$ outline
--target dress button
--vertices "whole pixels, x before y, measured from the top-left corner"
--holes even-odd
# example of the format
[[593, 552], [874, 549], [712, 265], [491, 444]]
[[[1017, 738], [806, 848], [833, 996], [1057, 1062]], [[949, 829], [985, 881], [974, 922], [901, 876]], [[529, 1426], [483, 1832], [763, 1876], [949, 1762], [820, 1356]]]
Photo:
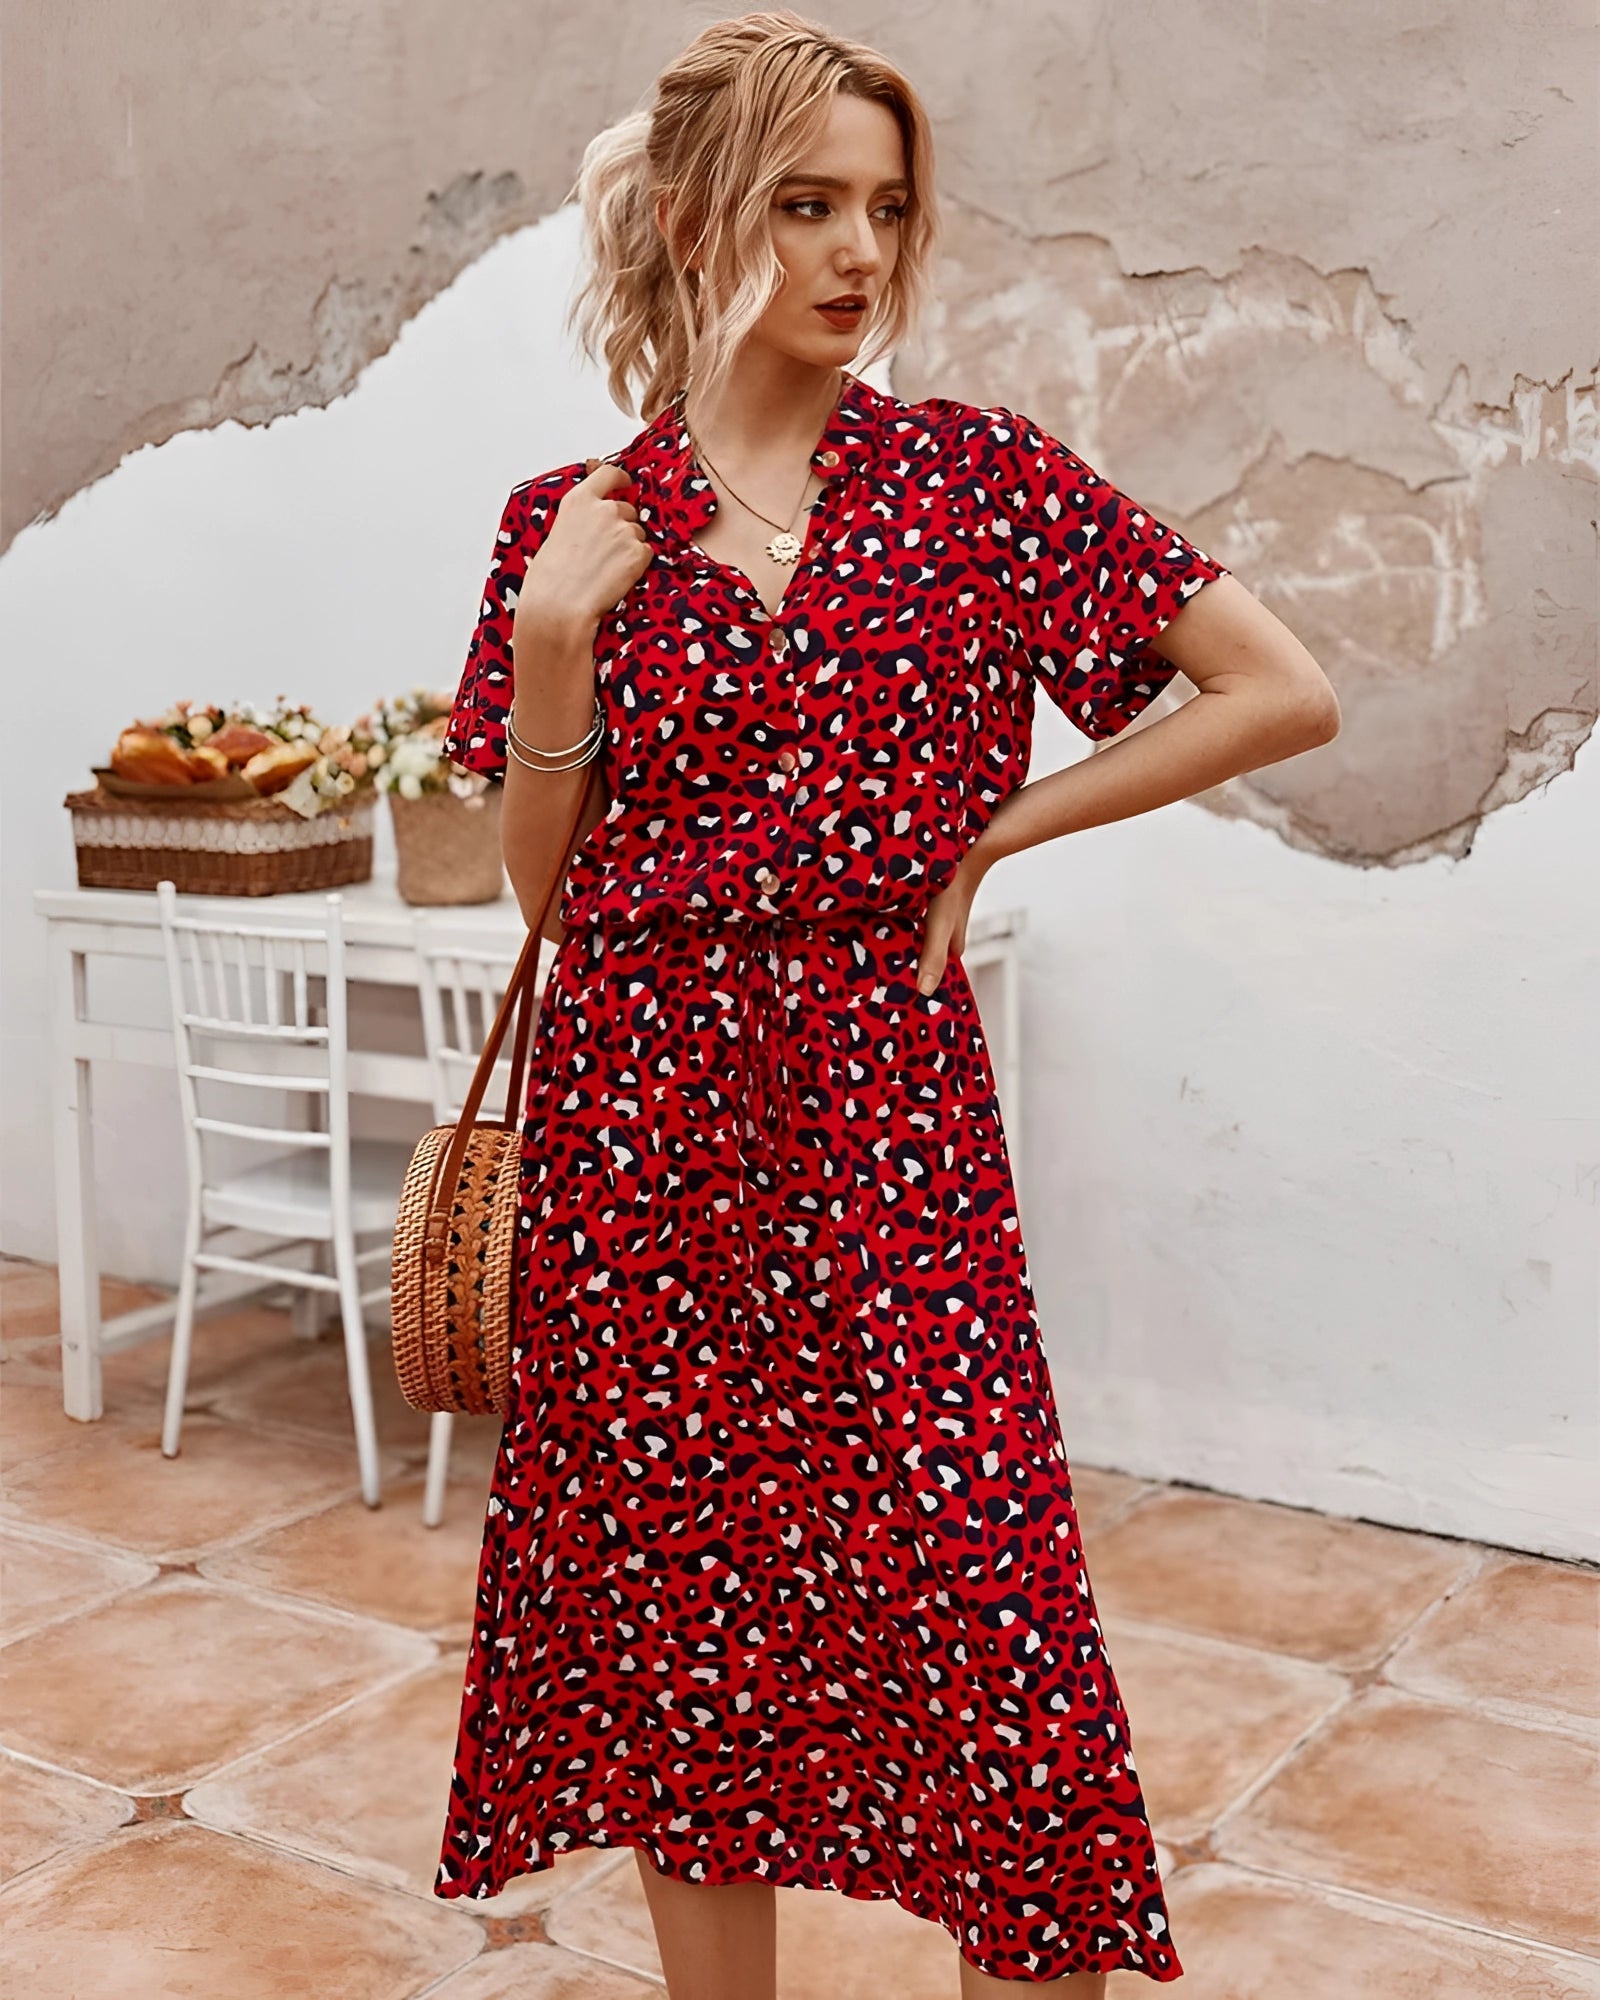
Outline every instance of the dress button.
[[836, 450], [829, 449], [821, 452], [818, 458], [819, 464], [831, 468], [839, 463], [839, 455]]
[[781, 661], [786, 657], [789, 647], [788, 635], [780, 625], [774, 625], [769, 638], [769, 648], [774, 658]]
[[779, 877], [768, 868], [758, 873], [756, 880], [758, 885], [765, 894], [770, 895], [776, 891], [780, 885]]
[[791, 772], [797, 767], [798, 759], [797, 754], [791, 749], [786, 748], [778, 754], [776, 761], [780, 769], [786, 772]]

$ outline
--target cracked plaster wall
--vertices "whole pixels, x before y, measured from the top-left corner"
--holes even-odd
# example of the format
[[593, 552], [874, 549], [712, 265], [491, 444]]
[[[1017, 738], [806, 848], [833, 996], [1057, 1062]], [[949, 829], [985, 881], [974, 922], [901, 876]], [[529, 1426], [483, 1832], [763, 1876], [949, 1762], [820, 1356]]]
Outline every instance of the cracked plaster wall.
[[[1201, 803], [1261, 821], [1292, 843], [1350, 863], [1408, 863], [1434, 853], [1467, 854], [1482, 817], [1568, 768], [1596, 718], [1594, 536], [1596, 386], [1518, 382], [1506, 408], [1474, 402], [1462, 364], [1433, 400], [1413, 338], [1386, 313], [1367, 272], [1318, 273], [1299, 259], [1252, 250], [1224, 277], [1195, 271], [1129, 277], [1102, 238], [1079, 235], [1035, 241], [964, 209], [951, 234], [947, 290], [913, 357], [901, 355], [896, 386], [985, 377], [995, 399], [1026, 410], [1228, 563], [1303, 639], [1337, 685], [1346, 720], [1335, 744], [1220, 787]], [[1192, 692], [1180, 680], [1152, 713], [1152, 719]]]
[[[1576, 0], [1473, 9], [1215, 1], [1141, 10], [1034, 0], [831, 7], [825, 18], [897, 56], [919, 82], [935, 119], [949, 239], [937, 310], [894, 366], [900, 394], [945, 393], [1020, 406], [1225, 560], [1301, 634], [1338, 684], [1346, 725], [1335, 745], [1219, 788], [1201, 803], [1267, 825], [1288, 842], [1359, 866], [1467, 853], [1483, 817], [1566, 770], [1595, 722], [1596, 271], [1591, 224], [1597, 133], [1595, 27]], [[3, 371], [3, 542], [141, 444], [233, 417], [250, 424], [342, 394], [413, 313], [497, 238], [560, 204], [588, 135], [624, 110], [705, 12], [610, 0], [579, 9], [493, 0], [466, 16], [439, 5], [258, 4], [226, 19], [199, 0], [103, 12], [29, 2], [12, 10], [4, 75], [5, 296]]]
[[[1224, 559], [1303, 636], [1337, 683], [1347, 722], [1334, 746], [1221, 787], [1202, 802], [1348, 864], [1398, 863], [1468, 851], [1483, 816], [1565, 771], [1595, 722], [1596, 270], [1590, 225], [1597, 133], [1594, 23], [1576, 0], [1473, 9], [1220, 1], [1150, 9], [907, 0], [830, 8], [826, 18], [904, 61], [934, 113], [949, 237], [939, 308], [895, 364], [896, 388], [1020, 406]], [[141, 444], [232, 417], [250, 423], [341, 395], [419, 307], [496, 238], [560, 204], [589, 133], [624, 110], [703, 13], [613, 0], [581, 9], [493, 0], [467, 16], [427, 3], [345, 10], [314, 0], [246, 7], [243, 25], [196, 0], [103, 13], [31, 3], [13, 11], [4, 77], [5, 287], [4, 388], [4, 540]]]
[[[1221, 787], [1202, 804], [1259, 821], [1289, 842], [1359, 866], [1467, 853], [1483, 817], [1566, 770], [1596, 721], [1596, 262], [1590, 226], [1597, 136], [1595, 28], [1576, 0], [1475, 9], [1208, 3], [1155, 9], [905, 0], [830, 8], [826, 18], [904, 61], [934, 113], [949, 238], [939, 308], [895, 364], [895, 388], [1018, 405], [1230, 563], [1303, 637], [1336, 680], [1347, 721], [1334, 746]], [[251, 423], [341, 395], [411, 315], [496, 238], [559, 205], [589, 133], [624, 110], [704, 12], [612, 0], [581, 9], [493, 0], [466, 17], [439, 5], [259, 4], [225, 20], [199, 0], [102, 13], [30, 2], [12, 11], [4, 76], [5, 296], [3, 371], [3, 541], [141, 444], [231, 418]]]

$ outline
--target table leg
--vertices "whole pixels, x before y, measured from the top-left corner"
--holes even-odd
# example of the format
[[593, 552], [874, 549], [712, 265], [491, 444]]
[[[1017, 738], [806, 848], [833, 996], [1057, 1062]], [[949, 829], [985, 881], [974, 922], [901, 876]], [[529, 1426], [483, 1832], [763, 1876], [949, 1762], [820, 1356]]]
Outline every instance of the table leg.
[[103, 1413], [100, 1349], [99, 1263], [96, 1216], [91, 1063], [79, 1056], [77, 1030], [87, 1017], [87, 954], [64, 945], [54, 956], [52, 971], [54, 1067], [54, 1149], [63, 1395], [65, 1414], [82, 1421], [97, 1420]]

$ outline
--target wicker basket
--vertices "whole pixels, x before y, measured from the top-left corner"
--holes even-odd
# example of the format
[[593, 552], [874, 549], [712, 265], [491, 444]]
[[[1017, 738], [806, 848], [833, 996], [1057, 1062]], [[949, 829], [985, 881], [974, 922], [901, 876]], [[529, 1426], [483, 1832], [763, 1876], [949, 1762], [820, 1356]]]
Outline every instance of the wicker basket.
[[391, 1335], [397, 1378], [406, 1401], [419, 1411], [506, 1415], [510, 1369], [510, 1330], [514, 1310], [521, 1134], [516, 1123], [474, 1123], [448, 1206], [449, 1226], [431, 1252], [426, 1233], [431, 1193], [458, 1128], [434, 1127], [419, 1142], [407, 1172], [398, 1209], [391, 1267]]
[[389, 791], [396, 848], [398, 893], [405, 903], [421, 906], [481, 904], [499, 899], [505, 885], [500, 832], [502, 792], [497, 785], [468, 799], [449, 793], [427, 793], [411, 801]]
[[72, 815], [79, 887], [151, 890], [163, 879], [173, 880], [179, 893], [252, 896], [333, 888], [367, 880], [372, 876], [374, 799], [368, 798], [346, 810], [333, 807], [308, 820], [273, 798], [207, 802], [180, 796], [171, 800], [112, 795], [101, 788], [67, 795], [65, 803]]

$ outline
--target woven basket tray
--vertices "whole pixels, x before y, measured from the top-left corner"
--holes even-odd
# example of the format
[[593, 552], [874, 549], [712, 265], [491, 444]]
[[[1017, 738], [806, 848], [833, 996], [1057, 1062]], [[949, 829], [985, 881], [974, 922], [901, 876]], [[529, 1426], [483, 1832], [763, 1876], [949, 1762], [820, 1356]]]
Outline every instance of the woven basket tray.
[[171, 879], [180, 893], [253, 896], [333, 888], [367, 880], [372, 876], [374, 799], [368, 798], [346, 811], [333, 807], [308, 820], [274, 799], [205, 802], [181, 797], [170, 800], [110, 796], [100, 789], [69, 794], [64, 802], [72, 815], [79, 887], [151, 890], [162, 880]]

